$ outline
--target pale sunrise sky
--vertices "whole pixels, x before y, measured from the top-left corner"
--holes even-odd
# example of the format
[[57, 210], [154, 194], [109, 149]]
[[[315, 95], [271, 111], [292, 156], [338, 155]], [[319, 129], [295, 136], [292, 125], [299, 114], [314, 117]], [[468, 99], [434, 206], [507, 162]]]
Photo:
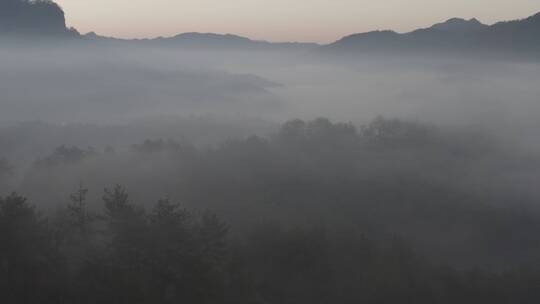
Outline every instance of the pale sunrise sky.
[[232, 33], [255, 39], [274, 41], [301, 41], [330, 42], [348, 34], [379, 29], [392, 29], [402, 32], [443, 21], [451, 17], [476, 18], [485, 23], [491, 24], [497, 21], [523, 18], [540, 12], [540, 0], [56, 0], [65, 10], [68, 25], [77, 28], [82, 34], [93, 30], [99, 34], [124, 38], [166, 36], [170, 36], [185, 32], [199, 32]]

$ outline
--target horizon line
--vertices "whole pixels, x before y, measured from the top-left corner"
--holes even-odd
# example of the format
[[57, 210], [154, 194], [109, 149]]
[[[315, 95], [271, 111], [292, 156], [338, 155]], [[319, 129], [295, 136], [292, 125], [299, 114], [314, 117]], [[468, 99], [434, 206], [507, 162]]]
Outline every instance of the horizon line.
[[[468, 21], [475, 20], [479, 21], [479, 22], [488, 26], [492, 26], [499, 23], [506, 22], [526, 20], [526, 19], [540, 14], [540, 12], [537, 12], [522, 18], [505, 20], [500, 20], [490, 24], [482, 22], [479, 18], [475, 17], [472, 18], [456, 17], [455, 16], [427, 26], [428, 27], [419, 27], [415, 29], [406, 31], [399, 31], [388, 28], [381, 28], [365, 31], [350, 32], [337, 37], [328, 42], [314, 41], [288, 40], [279, 40], [260, 38], [256, 38], [249, 35], [238, 34], [230, 32], [224, 32], [214, 31], [210, 32], [206, 31], [196, 31], [190, 30], [168, 35], [146, 36], [125, 37], [105, 34], [101, 34], [93, 30], [88, 31], [84, 33], [79, 32], [81, 36], [85, 36], [91, 34], [104, 38], [128, 41], [139, 41], [161, 39], [168, 39], [187, 34], [216, 35], [225, 36], [229, 35], [248, 39], [256, 42], [279, 43], [302, 44], [311, 44], [324, 45], [336, 42], [343, 38], [353, 35], [373, 32], [382, 31], [391, 31], [400, 34], [407, 34], [419, 29], [427, 29], [439, 23], [443, 23], [455, 19], [459, 19]], [[76, 27], [66, 25], [67, 28], [72, 28], [78, 31]]]

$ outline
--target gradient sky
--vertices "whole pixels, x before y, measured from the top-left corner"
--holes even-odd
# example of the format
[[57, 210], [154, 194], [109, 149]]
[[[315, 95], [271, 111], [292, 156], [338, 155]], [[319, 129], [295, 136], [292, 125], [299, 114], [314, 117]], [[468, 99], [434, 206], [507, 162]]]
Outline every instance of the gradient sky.
[[392, 29], [402, 32], [421, 27], [445, 20], [451, 17], [476, 18], [488, 24], [498, 21], [522, 18], [540, 12], [540, 0], [56, 0], [65, 10], [68, 25], [76, 28], [83, 33], [93, 31], [103, 35], [129, 38], [140, 37], [169, 36], [184, 32], [200, 32], [233, 33], [256, 39], [262, 39], [272, 41], [303, 41], [330, 42], [348, 34], [379, 29]]

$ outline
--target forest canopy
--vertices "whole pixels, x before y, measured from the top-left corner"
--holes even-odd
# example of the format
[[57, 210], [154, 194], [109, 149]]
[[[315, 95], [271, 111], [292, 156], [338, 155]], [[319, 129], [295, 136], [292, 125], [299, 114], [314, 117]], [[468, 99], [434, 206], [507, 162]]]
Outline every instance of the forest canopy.
[[[492, 173], [498, 170], [514, 177], [540, 166], [540, 158], [527, 158], [529, 168], [519, 167], [524, 155], [507, 153], [497, 140], [479, 132], [380, 117], [361, 127], [321, 118], [309, 121], [295, 120], [284, 123], [271, 134], [231, 138], [207, 146], [174, 139], [149, 139], [127, 146], [80, 147], [62, 144], [22, 167], [6, 157], [26, 144], [17, 133], [31, 139], [35, 131], [45, 143], [59, 133], [90, 139], [91, 126], [58, 127], [39, 124], [2, 129], [6, 159], [0, 162], [2, 192], [13, 188], [29, 197], [14, 193], [0, 198], [0, 259], [2, 263], [0, 289], [9, 303], [55, 303], [66, 301], [73, 303], [286, 303], [398, 303], [404, 298], [413, 303], [533, 303], [540, 299], [538, 287], [540, 243], [540, 213], [532, 193], [530, 199]], [[492, 168], [487, 176], [482, 171], [485, 166]]]

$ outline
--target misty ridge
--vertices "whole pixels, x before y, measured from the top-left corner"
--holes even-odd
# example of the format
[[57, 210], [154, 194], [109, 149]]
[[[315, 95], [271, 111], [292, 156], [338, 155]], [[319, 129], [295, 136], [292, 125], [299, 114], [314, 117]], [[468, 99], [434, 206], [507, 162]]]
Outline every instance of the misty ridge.
[[478, 20], [454, 18], [408, 33], [381, 31], [349, 35], [329, 44], [259, 41], [232, 34], [192, 33], [145, 39], [121, 39], [67, 28], [63, 8], [48, 0], [0, 0], [0, 303], [342, 303], [538, 303], [540, 299], [540, 143], [537, 136], [540, 125], [539, 85], [540, 15], [487, 25]]

